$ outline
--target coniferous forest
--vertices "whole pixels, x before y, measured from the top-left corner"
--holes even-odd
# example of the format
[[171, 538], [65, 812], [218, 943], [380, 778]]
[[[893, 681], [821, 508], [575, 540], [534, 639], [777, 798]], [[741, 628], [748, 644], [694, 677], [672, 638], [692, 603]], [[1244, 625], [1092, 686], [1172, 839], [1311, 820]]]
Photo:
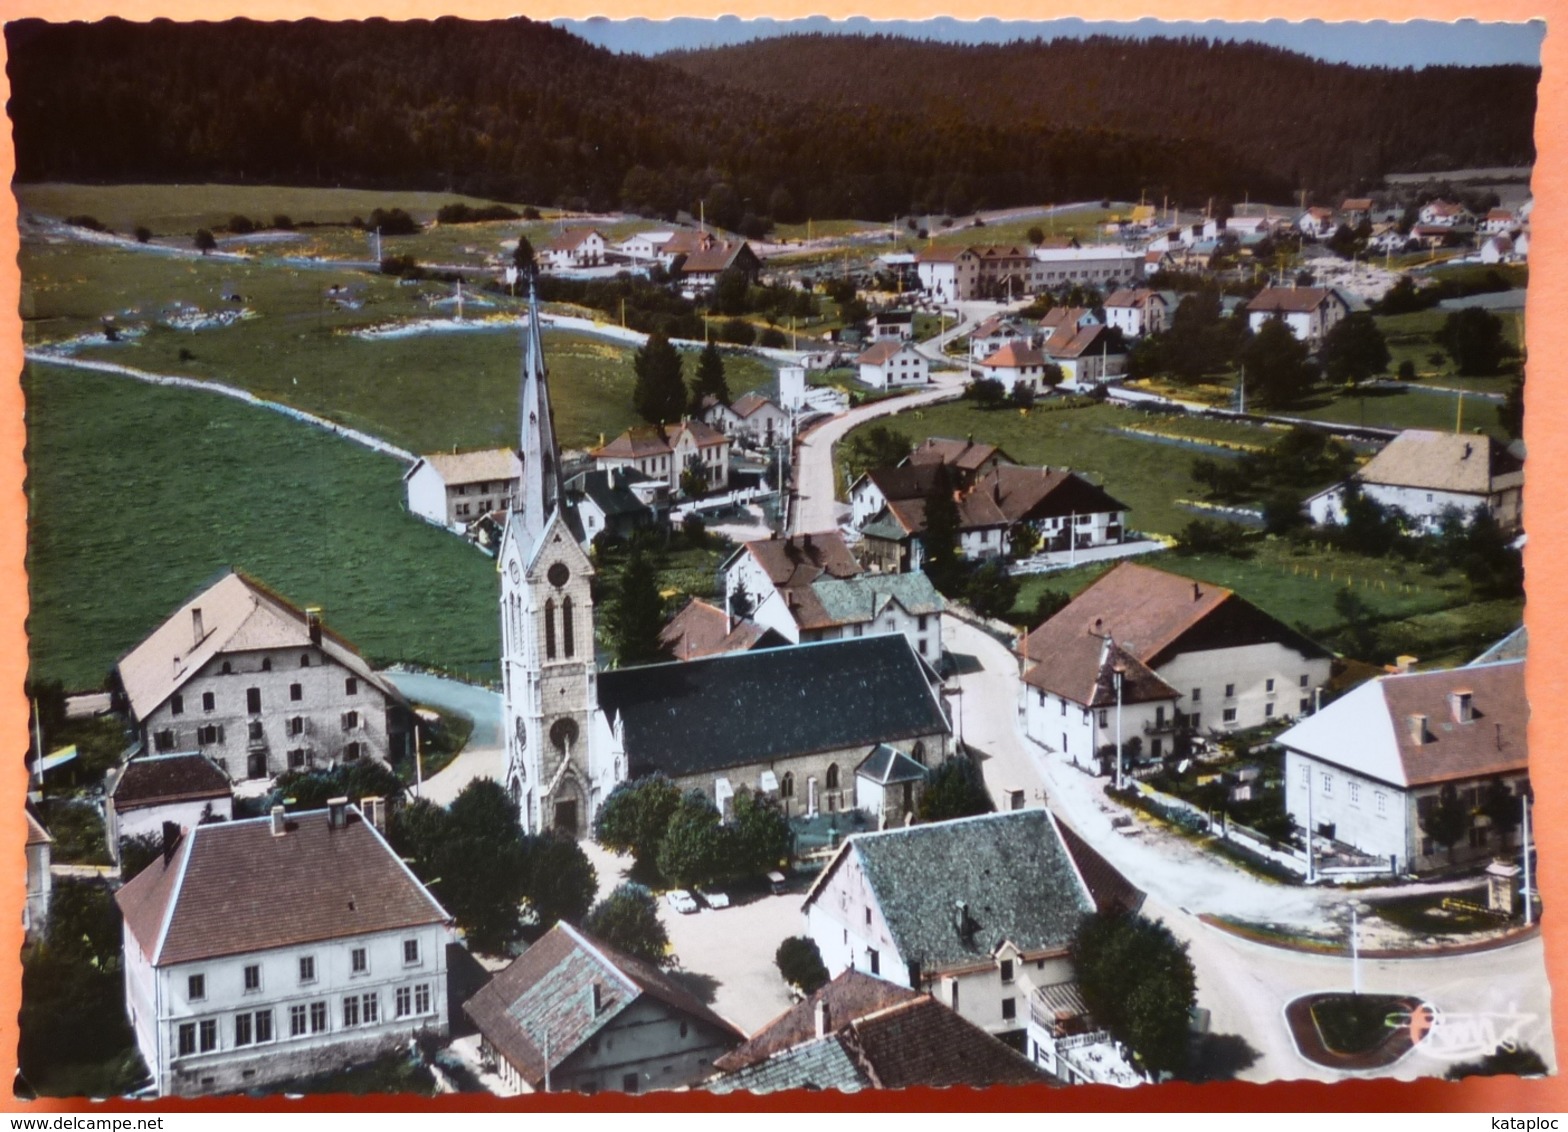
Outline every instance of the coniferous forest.
[[1373, 184], [1385, 172], [1530, 162], [1538, 67], [1386, 69], [1332, 65], [1273, 48], [1192, 40], [1091, 40], [967, 47], [889, 38], [794, 37], [652, 59], [612, 54], [557, 28], [523, 19], [486, 23], [443, 19], [411, 22], [48, 23], [29, 19], [6, 25], [18, 180], [225, 181], [443, 190], [511, 201], [670, 215], [704, 200], [710, 221], [738, 227], [747, 213], [785, 222], [832, 215], [868, 219], [1088, 198], [1285, 199], [1304, 189], [1323, 199]]

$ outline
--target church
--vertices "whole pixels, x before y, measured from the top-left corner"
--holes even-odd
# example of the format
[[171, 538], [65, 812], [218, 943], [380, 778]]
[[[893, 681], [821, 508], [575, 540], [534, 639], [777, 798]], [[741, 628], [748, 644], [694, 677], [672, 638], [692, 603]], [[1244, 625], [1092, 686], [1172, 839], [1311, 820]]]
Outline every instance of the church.
[[951, 750], [951, 728], [936, 674], [901, 635], [869, 636], [599, 672], [595, 660], [593, 566], [568, 497], [552, 417], [536, 296], [531, 290], [520, 392], [520, 485], [511, 502], [499, 550], [505, 784], [529, 833], [557, 830], [578, 837], [590, 834], [598, 804], [626, 778], [662, 772], [684, 789], [701, 789], [724, 813], [729, 799], [742, 788], [765, 794], [793, 817], [853, 810], [874, 797], [879, 820], [886, 820], [882, 791], [868, 789], [890, 748], [927, 767], [940, 762]]

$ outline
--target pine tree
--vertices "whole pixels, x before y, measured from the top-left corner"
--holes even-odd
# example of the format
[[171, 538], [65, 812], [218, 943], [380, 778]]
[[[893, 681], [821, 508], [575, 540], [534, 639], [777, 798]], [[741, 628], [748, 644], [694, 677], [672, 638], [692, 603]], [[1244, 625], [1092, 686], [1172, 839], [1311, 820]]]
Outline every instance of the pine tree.
[[732, 403], [726, 377], [723, 359], [715, 343], [710, 341], [700, 354], [691, 388], [689, 414], [695, 418], [701, 414], [705, 397], [712, 396], [726, 406]]
[[926, 529], [921, 537], [924, 553], [924, 570], [938, 590], [951, 597], [963, 583], [963, 564], [959, 554], [959, 513], [950, 476], [945, 465], [939, 465], [932, 488], [926, 500]]
[[659, 593], [657, 567], [648, 552], [634, 545], [616, 582], [607, 614], [611, 650], [619, 666], [655, 663], [669, 659], [666, 646], [658, 639], [664, 623], [662, 598]]
[[654, 332], [636, 353], [633, 362], [636, 379], [633, 392], [634, 409], [649, 424], [667, 424], [679, 420], [686, 403], [686, 391], [683, 379], [681, 358], [677, 350], [662, 333]]

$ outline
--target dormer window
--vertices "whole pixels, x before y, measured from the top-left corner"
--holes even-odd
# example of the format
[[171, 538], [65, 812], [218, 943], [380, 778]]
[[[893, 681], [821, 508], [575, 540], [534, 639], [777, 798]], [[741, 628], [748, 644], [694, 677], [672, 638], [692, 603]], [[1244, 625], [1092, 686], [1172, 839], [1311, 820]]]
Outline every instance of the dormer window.
[[1473, 698], [1473, 693], [1468, 690], [1457, 690], [1450, 693], [1448, 698], [1451, 714], [1455, 723], [1470, 723], [1474, 719]]

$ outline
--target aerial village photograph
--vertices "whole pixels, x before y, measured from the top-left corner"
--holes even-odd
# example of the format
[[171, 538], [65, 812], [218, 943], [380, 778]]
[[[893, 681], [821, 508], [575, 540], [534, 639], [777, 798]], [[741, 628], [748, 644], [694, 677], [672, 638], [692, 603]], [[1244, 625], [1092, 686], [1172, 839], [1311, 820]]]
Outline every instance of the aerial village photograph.
[[443, 19], [427, 22], [10, 22], [5, 26], [25, 363], [29, 706], [18, 1098], [609, 1093], [770, 1093], [1027, 1086], [1036, 1106], [1080, 1087], [1555, 1074], [1526, 731], [1524, 352], [1542, 24], [1138, 24]]

